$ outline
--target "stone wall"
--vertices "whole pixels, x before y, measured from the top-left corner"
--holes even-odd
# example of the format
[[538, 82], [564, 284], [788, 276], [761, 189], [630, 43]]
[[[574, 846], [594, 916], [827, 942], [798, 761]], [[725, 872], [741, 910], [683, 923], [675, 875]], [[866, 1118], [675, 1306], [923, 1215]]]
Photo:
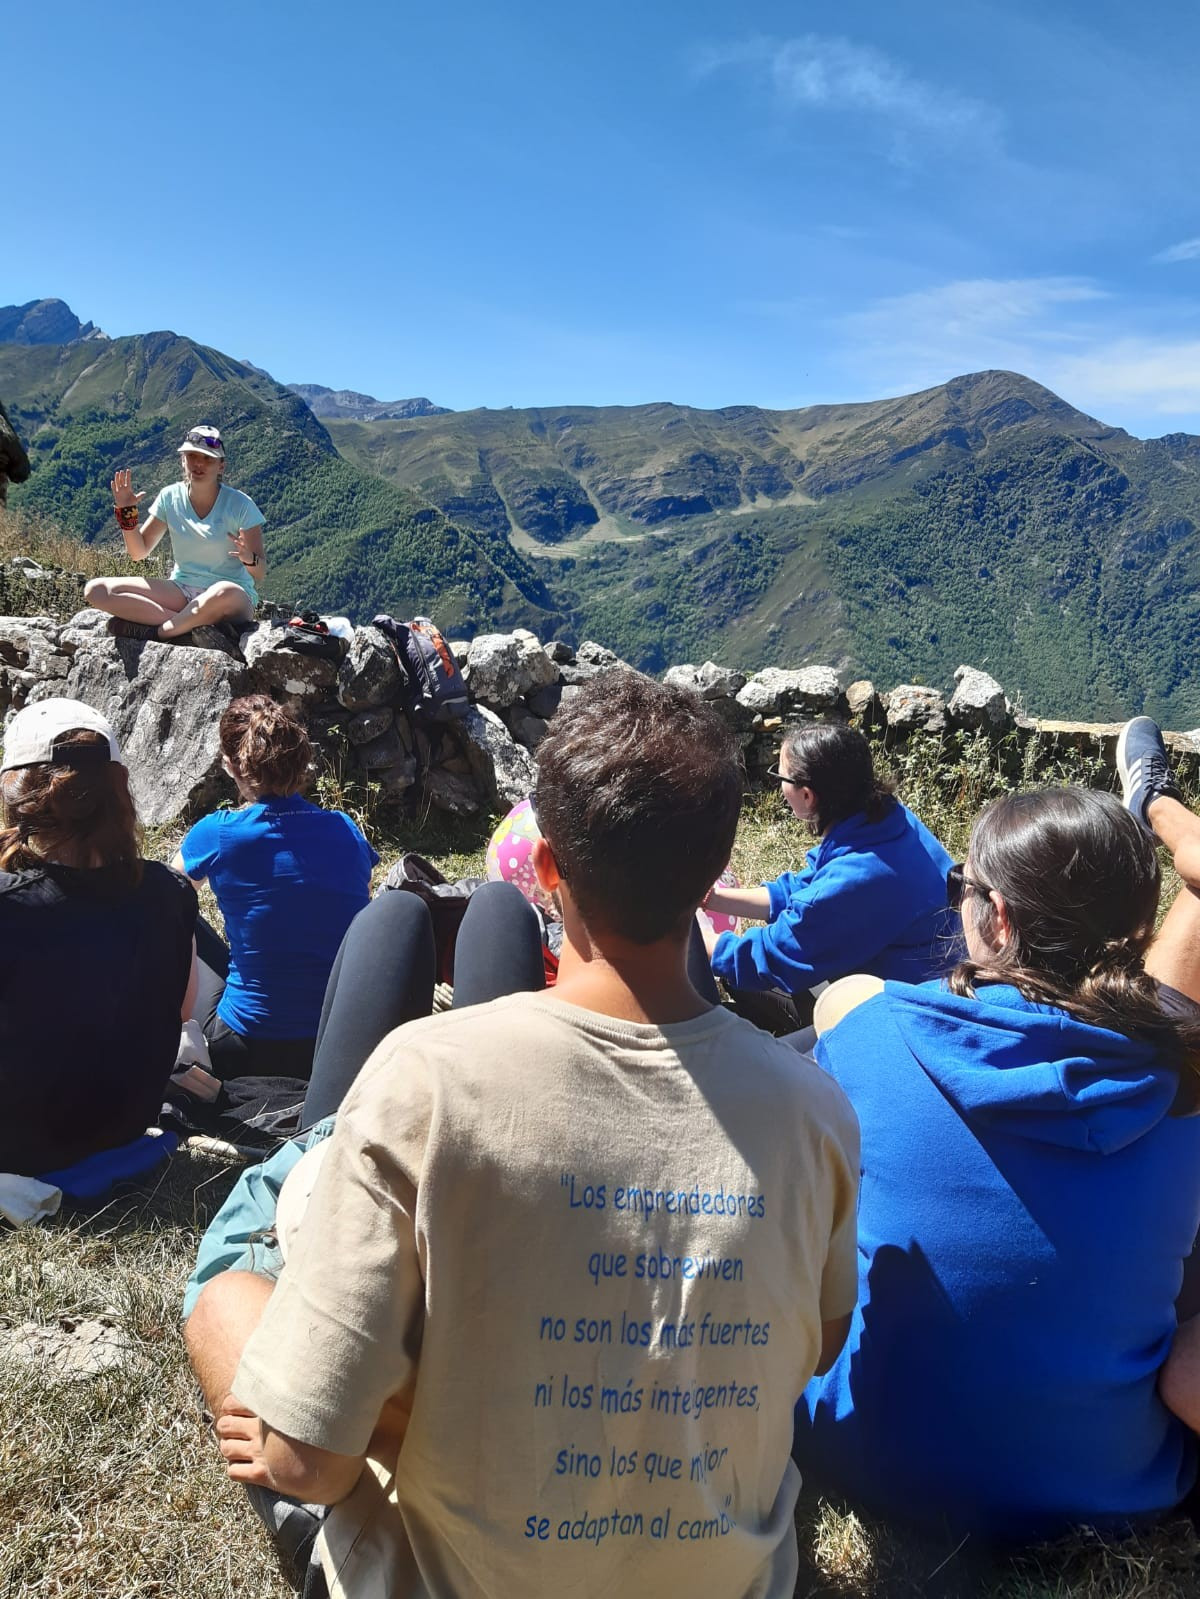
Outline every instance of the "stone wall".
[[[316, 659], [288, 648], [289, 632], [278, 620], [258, 621], [225, 650], [111, 638], [100, 613], [85, 609], [64, 623], [49, 617], [0, 617], [0, 714], [54, 694], [79, 698], [108, 714], [125, 749], [139, 811], [147, 825], [162, 825], [195, 814], [234, 792], [220, 766], [216, 729], [223, 710], [236, 695], [261, 691], [297, 709], [306, 720], [322, 769], [377, 783], [386, 799], [409, 798], [424, 772], [424, 798], [442, 811], [465, 816], [503, 812], [530, 789], [537, 747], [556, 708], [594, 678], [626, 666], [600, 644], [540, 643], [531, 632], [487, 634], [452, 644], [473, 700], [469, 713], [433, 742], [412, 727], [402, 708], [400, 672], [388, 641], [373, 627], [356, 628], [340, 660]], [[921, 685], [899, 685], [884, 693], [865, 680], [843, 685], [831, 667], [765, 668], [751, 676], [711, 663], [670, 667], [665, 680], [699, 693], [727, 723], [741, 744], [750, 780], [759, 783], [776, 759], [786, 725], [808, 718], [849, 719], [893, 745], [918, 733], [956, 738], [975, 733], [1020, 744], [1036, 734], [1049, 746], [1072, 745], [1112, 761], [1118, 727], [1019, 719], [999, 683], [980, 670], [960, 666], [949, 694]], [[1200, 751], [1200, 733], [1167, 735], [1180, 753]]]

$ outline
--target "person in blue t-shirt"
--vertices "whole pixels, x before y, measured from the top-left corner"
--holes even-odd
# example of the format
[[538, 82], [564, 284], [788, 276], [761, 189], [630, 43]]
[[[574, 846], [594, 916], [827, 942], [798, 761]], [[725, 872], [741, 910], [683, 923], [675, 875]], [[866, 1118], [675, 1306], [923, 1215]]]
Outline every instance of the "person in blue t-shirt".
[[139, 526], [139, 502], [145, 494], [133, 490], [129, 469], [118, 470], [111, 481], [115, 514], [129, 558], [137, 563], [147, 558], [169, 532], [174, 563], [169, 579], [120, 577], [91, 579], [84, 592], [87, 603], [114, 616], [108, 631], [119, 637], [216, 644], [209, 630], [224, 623], [226, 629], [250, 622], [265, 572], [262, 514], [247, 495], [224, 484], [225, 447], [217, 428], [204, 424], [190, 430], [179, 449], [184, 471], [184, 480], [166, 486], [153, 501], [146, 523]]
[[1005, 796], [983, 813], [949, 885], [962, 913], [968, 956], [945, 983], [886, 983], [820, 1036], [815, 1057], [847, 1092], [862, 1125], [858, 1305], [845, 1347], [829, 1374], [810, 1383], [797, 1410], [796, 1456], [807, 1477], [882, 1514], [1012, 1540], [1055, 1537], [1073, 1524], [1120, 1526], [1170, 1510], [1197, 1478], [1197, 1439], [1163, 1404], [1157, 1381], [1176, 1332], [1176, 1299], [1200, 1220], [1200, 1010], [1187, 996], [1200, 991], [1195, 908], [1167, 926], [1148, 956], [1159, 899], [1159, 867], [1150, 833], [1110, 794], [1067, 788]]
[[224, 919], [228, 953], [205, 923], [197, 933], [200, 962], [225, 980], [209, 986], [206, 1003], [198, 1009], [215, 1073], [222, 1078], [250, 1075], [309, 1076], [327, 981], [350, 922], [368, 902], [370, 875], [379, 857], [351, 819], [342, 812], [325, 810], [302, 797], [312, 750], [303, 725], [290, 711], [262, 694], [235, 699], [220, 718], [222, 761], [245, 803], [240, 809], [217, 811], [198, 821], [184, 837], [175, 863], [194, 883], [209, 881]]
[[953, 861], [938, 840], [876, 775], [869, 745], [860, 732], [840, 724], [813, 724], [794, 727], [784, 737], [776, 776], [793, 815], [814, 827], [820, 839], [803, 872], [789, 872], [762, 888], [714, 888], [701, 908], [723, 914], [767, 919], [767, 926], [716, 936], [701, 924], [713, 972], [735, 990], [780, 989], [793, 996], [853, 971], [918, 982], [947, 972], [960, 954], [956, 924], [946, 900], [946, 872]]

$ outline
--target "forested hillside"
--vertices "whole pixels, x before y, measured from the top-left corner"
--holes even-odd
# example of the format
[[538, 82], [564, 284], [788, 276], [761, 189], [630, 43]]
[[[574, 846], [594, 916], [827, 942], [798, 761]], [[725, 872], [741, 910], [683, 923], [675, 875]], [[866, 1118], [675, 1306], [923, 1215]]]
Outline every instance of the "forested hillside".
[[359, 470], [339, 456], [324, 428], [301, 399], [257, 370], [170, 332], [112, 340], [30, 345], [0, 344], [0, 394], [29, 450], [34, 470], [28, 484], [12, 492], [12, 502], [46, 513], [87, 542], [120, 540], [112, 518], [109, 479], [118, 464], [132, 467], [137, 485], [152, 492], [178, 475], [176, 448], [188, 426], [205, 420], [220, 428], [228, 444], [230, 482], [249, 493], [264, 512], [270, 532], [267, 592], [293, 602], [363, 616], [384, 608], [403, 615], [432, 606], [455, 632], [540, 615], [552, 627], [555, 619], [543, 583], [504, 537], [455, 525], [419, 494]]
[[[0, 343], [0, 393], [29, 447], [34, 475], [11, 499], [51, 514], [83, 540], [116, 540], [107, 486], [114, 466], [125, 463], [151, 492], [175, 474], [174, 449], [187, 425], [214, 421], [230, 441], [230, 481], [255, 497], [268, 519], [271, 595], [362, 619], [375, 610], [431, 611], [451, 633], [525, 623], [541, 636], [598, 637], [647, 670], [707, 656], [740, 667], [824, 661], [855, 674], [945, 683], [962, 660], [986, 666], [1022, 688], [1031, 711], [1109, 719], [1143, 707], [1179, 726], [1200, 724], [1200, 684], [1192, 660], [1200, 593], [1200, 439], [1182, 434], [1145, 442], [1086, 416], [1026, 377], [983, 372], [901, 399], [775, 413], [744, 405], [707, 412], [670, 404], [601, 408], [580, 406], [319, 420], [299, 396], [258, 369], [168, 332], [110, 340], [43, 301], [13, 323], [69, 342]], [[382, 403], [360, 394], [334, 407], [343, 418], [351, 399], [365, 416]]]

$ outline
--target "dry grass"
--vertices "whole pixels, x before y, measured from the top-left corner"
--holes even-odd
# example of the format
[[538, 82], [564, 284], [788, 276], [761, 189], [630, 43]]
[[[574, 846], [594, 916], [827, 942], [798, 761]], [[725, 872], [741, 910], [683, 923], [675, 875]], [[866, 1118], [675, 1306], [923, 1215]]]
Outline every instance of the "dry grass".
[[30, 1364], [10, 1350], [0, 1355], [0, 1592], [6, 1596], [120, 1596], [125, 1599], [186, 1595], [199, 1599], [281, 1599], [288, 1591], [242, 1495], [231, 1490], [220, 1468], [186, 1364], [177, 1325], [182, 1291], [201, 1233], [237, 1174], [209, 1157], [183, 1151], [160, 1178], [125, 1194], [96, 1214], [66, 1217], [0, 1238], [0, 1329], [35, 1325], [63, 1332], [81, 1318], [105, 1320], [125, 1343], [117, 1365], [94, 1376], [72, 1377], [62, 1361]]
[[[177, 1324], [182, 1291], [202, 1231], [236, 1177], [236, 1169], [187, 1149], [174, 1158], [162, 1177], [131, 1191], [95, 1214], [60, 1217], [39, 1228], [0, 1236], [0, 1596], [136, 1599], [283, 1599], [287, 1592], [260, 1525], [223, 1475], [185, 1358]], [[911, 1538], [852, 1509], [808, 1494], [802, 1498], [797, 1519], [801, 1558], [797, 1596], [908, 1599], [926, 1595], [989, 1599], [1200, 1599], [1200, 1540], [1187, 1520], [1122, 1542], [1082, 1533], [1057, 1545], [1003, 1556], [981, 1546]], [[341, 790], [320, 796], [358, 814], [388, 866], [406, 848], [431, 856], [450, 878], [481, 872], [489, 822], [454, 829], [382, 814], [370, 794]], [[947, 771], [909, 761], [904, 792], [960, 855], [971, 817], [1003, 777], [979, 749]], [[32, 1365], [4, 1345], [6, 1329], [37, 1327], [66, 1332], [79, 1318], [106, 1321], [125, 1345], [114, 1369], [72, 1379], [60, 1365]], [[753, 882], [799, 864], [805, 839], [775, 792], [749, 801], [733, 862], [743, 881]], [[152, 836], [151, 852], [169, 859], [181, 835], [177, 829]], [[1081, 769], [1060, 776], [1098, 777]]]

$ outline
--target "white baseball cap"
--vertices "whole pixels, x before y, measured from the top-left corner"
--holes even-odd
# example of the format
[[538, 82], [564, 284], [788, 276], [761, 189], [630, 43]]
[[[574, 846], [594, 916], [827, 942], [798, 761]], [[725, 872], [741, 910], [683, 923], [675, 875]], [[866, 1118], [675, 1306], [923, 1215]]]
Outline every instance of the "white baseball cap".
[[[60, 697], [46, 699], [25, 707], [14, 716], [3, 733], [3, 756], [0, 762], [0, 772], [46, 763], [65, 766], [79, 766], [103, 760], [125, 764], [111, 725], [102, 714], [82, 701]], [[58, 745], [63, 735], [75, 731], [89, 731], [101, 734], [107, 741], [107, 751], [98, 746]]]
[[202, 424], [189, 430], [185, 440], [178, 448], [177, 453], [196, 453], [220, 460], [225, 460], [225, 448], [219, 432], [213, 425]]

